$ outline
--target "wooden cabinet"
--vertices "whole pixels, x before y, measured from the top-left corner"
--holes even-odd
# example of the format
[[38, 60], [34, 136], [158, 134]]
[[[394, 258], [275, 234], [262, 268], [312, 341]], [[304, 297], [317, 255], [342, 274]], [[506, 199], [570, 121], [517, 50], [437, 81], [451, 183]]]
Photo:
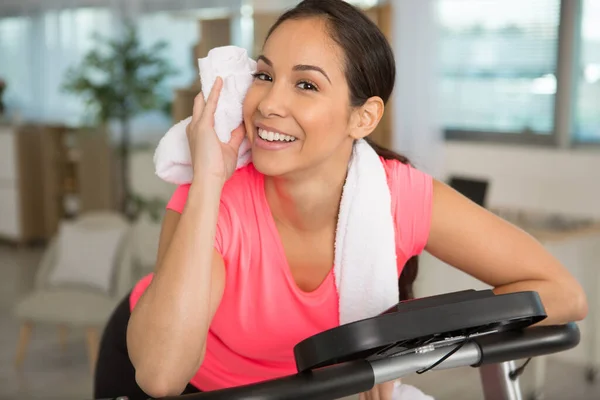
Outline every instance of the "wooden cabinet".
[[18, 191], [15, 184], [3, 180], [0, 184], [0, 236], [8, 238], [17, 238], [21, 236], [20, 213]]
[[73, 162], [76, 187], [74, 194], [79, 199], [79, 212], [111, 210], [117, 210], [118, 206], [117, 198], [120, 197], [120, 192], [117, 197], [116, 177], [118, 173], [116, 158], [113, 154], [108, 134], [95, 131], [89, 132], [78, 132], [75, 136], [75, 146], [77, 157]]
[[193, 106], [195, 97], [200, 91], [200, 86], [196, 87], [176, 89], [172, 106], [172, 118], [174, 123], [177, 123], [191, 116], [193, 112]]
[[254, 42], [251, 57], [256, 58], [261, 54], [264, 43], [267, 36], [268, 32], [277, 20], [281, 14], [278, 13], [255, 13], [253, 16], [253, 40]]
[[232, 22], [231, 18], [217, 18], [213, 19], [204, 19], [199, 21], [200, 37], [201, 39], [194, 49], [195, 55], [195, 61], [199, 58], [206, 57], [209, 51], [215, 47], [226, 46], [232, 44], [231, 33], [231, 26]]
[[38, 136], [33, 130], [26, 127], [15, 129], [4, 125], [0, 130], [0, 237], [8, 240], [20, 242], [36, 239], [43, 235], [43, 225], [41, 207], [41, 201], [43, 190], [41, 177], [42, 165], [39, 155], [42, 146]]
[[[115, 209], [112, 153], [107, 135], [97, 134], [86, 134], [61, 126], [39, 125], [25, 125], [17, 127], [0, 125], [0, 239], [18, 243], [25, 243], [38, 240], [46, 240], [56, 233], [61, 220], [67, 216], [65, 205], [67, 197], [76, 198], [79, 211]], [[76, 139], [72, 141], [73, 146], [67, 146], [67, 140], [70, 135]]]
[[171, 112], [174, 124], [192, 115], [195, 96], [201, 91], [201, 84], [199, 76], [198, 59], [206, 57], [208, 53], [212, 48], [231, 45], [231, 18], [219, 18], [217, 19], [205, 19], [199, 21], [199, 27], [201, 40], [192, 48], [194, 67], [197, 72], [195, 80], [187, 87], [175, 89], [174, 98]]

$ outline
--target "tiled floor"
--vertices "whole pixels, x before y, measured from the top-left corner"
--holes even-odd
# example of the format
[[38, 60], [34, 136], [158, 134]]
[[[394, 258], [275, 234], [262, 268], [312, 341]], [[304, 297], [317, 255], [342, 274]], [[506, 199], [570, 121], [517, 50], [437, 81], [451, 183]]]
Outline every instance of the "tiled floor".
[[[31, 289], [40, 251], [35, 249], [17, 250], [9, 246], [0, 245], [0, 400], [51, 399], [78, 400], [91, 399], [91, 387], [92, 381], [88, 367], [86, 350], [82, 332], [71, 332], [66, 348], [62, 350], [59, 344], [57, 328], [52, 326], [35, 326], [26, 361], [20, 370], [15, 369], [13, 361], [20, 325], [10, 316], [12, 307], [19, 296]], [[430, 372], [423, 375], [406, 378], [405, 382], [413, 384], [439, 400], [474, 400], [483, 398], [477, 370], [469, 368]], [[589, 385], [584, 381], [584, 367], [553, 361], [549, 363], [547, 378], [546, 400], [583, 400], [600, 399], [600, 382], [595, 385]]]

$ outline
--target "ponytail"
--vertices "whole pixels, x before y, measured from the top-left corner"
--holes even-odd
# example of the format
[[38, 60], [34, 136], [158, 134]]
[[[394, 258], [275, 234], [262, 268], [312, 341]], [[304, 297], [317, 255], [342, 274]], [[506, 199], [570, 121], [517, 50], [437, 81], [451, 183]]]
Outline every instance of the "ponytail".
[[375, 151], [378, 155], [386, 160], [396, 160], [404, 164], [412, 165], [407, 157], [404, 156], [386, 148], [377, 144], [369, 137], [365, 137], [364, 139]]
[[[415, 298], [414, 297], [413, 285], [418, 275], [419, 263], [418, 256], [413, 256], [408, 260], [404, 266], [398, 281], [398, 285], [400, 296], [399, 301], [403, 301]], [[407, 157], [404, 156], [377, 144], [370, 138], [366, 137], [365, 140], [375, 151], [379, 156], [386, 160], [396, 160], [404, 164], [412, 165]]]

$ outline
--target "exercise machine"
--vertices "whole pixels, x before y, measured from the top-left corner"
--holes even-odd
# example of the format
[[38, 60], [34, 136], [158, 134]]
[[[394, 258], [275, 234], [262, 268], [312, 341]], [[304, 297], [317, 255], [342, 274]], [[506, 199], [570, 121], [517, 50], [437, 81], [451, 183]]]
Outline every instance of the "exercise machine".
[[209, 392], [164, 398], [160, 400], [294, 400], [299, 399], [332, 400], [371, 390], [374, 385], [400, 378], [415, 373], [421, 374], [428, 371], [469, 366], [479, 368], [485, 400], [522, 400], [522, 394], [519, 385], [519, 377], [524, 367], [516, 367], [516, 361], [568, 350], [580, 344], [580, 333], [575, 323], [558, 326], [532, 326], [548, 317], [536, 292], [525, 292], [497, 295], [490, 290], [469, 290], [402, 302], [378, 316], [343, 325], [315, 335], [302, 341], [295, 346], [294, 353], [298, 372], [293, 375], [249, 385]]

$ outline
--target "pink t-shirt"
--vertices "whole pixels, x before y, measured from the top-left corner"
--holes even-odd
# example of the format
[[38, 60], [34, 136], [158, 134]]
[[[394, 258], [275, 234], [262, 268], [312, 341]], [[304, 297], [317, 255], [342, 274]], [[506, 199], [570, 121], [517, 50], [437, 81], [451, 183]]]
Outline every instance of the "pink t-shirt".
[[[253, 383], [296, 373], [293, 348], [300, 341], [310, 336], [339, 325], [338, 300], [333, 273], [329, 273], [323, 283], [313, 292], [307, 293], [298, 288], [289, 269], [282, 244], [264, 192], [264, 177], [251, 164], [236, 171], [223, 188], [217, 226], [215, 247], [223, 257], [226, 271], [226, 282], [223, 296], [208, 333], [205, 360], [190, 383], [201, 390], [208, 391]], [[392, 205], [396, 226], [398, 276], [409, 258], [422, 252], [428, 239], [432, 204], [432, 178], [424, 173], [394, 160], [383, 160], [392, 196]], [[188, 197], [189, 185], [182, 185], [176, 189], [167, 207], [181, 213]], [[130, 303], [132, 309], [152, 279], [151, 273], [136, 284], [131, 294]]]

